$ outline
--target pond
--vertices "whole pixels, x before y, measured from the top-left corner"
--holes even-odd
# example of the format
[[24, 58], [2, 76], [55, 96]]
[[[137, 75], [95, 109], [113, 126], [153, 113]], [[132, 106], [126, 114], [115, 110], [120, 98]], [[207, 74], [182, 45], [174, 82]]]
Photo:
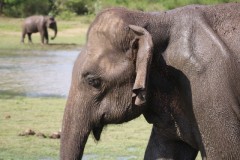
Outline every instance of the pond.
[[17, 96], [40, 97], [66, 97], [70, 88], [71, 80], [72, 69], [74, 62], [80, 51], [76, 50], [66, 51], [58, 51], [25, 51], [19, 52], [12, 54], [1, 54], [3, 51], [0, 52], [0, 94], [4, 94], [13, 96]]

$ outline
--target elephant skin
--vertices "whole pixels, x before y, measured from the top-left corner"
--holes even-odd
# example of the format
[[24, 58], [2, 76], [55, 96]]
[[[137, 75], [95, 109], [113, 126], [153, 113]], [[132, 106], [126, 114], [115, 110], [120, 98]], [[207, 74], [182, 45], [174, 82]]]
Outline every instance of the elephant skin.
[[41, 39], [41, 43], [44, 44], [44, 43], [48, 44], [49, 39], [48, 36], [48, 32], [47, 28], [52, 28], [50, 29], [54, 30], [54, 36], [50, 39], [54, 40], [57, 34], [57, 23], [54, 18], [55, 17], [49, 16], [32, 16], [27, 18], [26, 18], [23, 23], [22, 28], [22, 37], [21, 42], [24, 43], [25, 36], [26, 34], [28, 35], [28, 39], [30, 43], [32, 43], [31, 34], [33, 33], [40, 32]]
[[187, 160], [195, 159], [199, 150], [203, 159], [217, 160], [222, 159], [239, 159], [240, 155], [240, 57], [240, 3], [230, 3], [215, 5], [192, 5], [162, 12], [147, 12], [133, 11], [122, 8], [110, 8], [99, 13], [89, 28], [87, 35], [87, 41], [75, 63], [73, 70], [71, 86], [63, 118], [60, 156], [61, 160], [73, 160], [82, 158], [86, 142], [91, 131], [98, 141], [105, 125], [112, 124], [117, 124], [129, 121], [143, 114], [148, 123], [153, 124], [152, 132], [145, 153], [144, 160], [166, 159]]

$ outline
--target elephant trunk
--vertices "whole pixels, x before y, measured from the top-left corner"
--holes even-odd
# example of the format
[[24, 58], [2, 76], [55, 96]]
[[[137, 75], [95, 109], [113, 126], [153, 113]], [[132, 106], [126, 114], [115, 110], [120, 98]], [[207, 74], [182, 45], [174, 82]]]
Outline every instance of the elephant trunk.
[[71, 98], [68, 98], [68, 101], [65, 110], [64, 114], [63, 121], [61, 136], [60, 157], [61, 160], [71, 160], [69, 159], [76, 160], [81, 159], [83, 155], [85, 145], [87, 141], [89, 135], [91, 131], [91, 128], [88, 117], [84, 111], [80, 111], [81, 107], [74, 105], [78, 103], [72, 103]]
[[53, 29], [54, 31], [54, 36], [50, 38], [52, 39], [52, 40], [56, 38], [57, 34], [57, 26]]

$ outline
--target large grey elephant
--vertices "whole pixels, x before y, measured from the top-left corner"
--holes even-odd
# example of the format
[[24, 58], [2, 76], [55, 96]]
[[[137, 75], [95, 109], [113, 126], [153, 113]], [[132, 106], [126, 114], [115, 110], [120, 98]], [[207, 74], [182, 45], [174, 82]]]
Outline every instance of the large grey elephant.
[[28, 37], [28, 41], [32, 43], [31, 34], [33, 33], [40, 32], [41, 39], [41, 43], [44, 44], [44, 41], [47, 45], [49, 40], [48, 36], [48, 32], [47, 28], [52, 28], [50, 29], [54, 30], [54, 36], [50, 39], [54, 40], [57, 34], [57, 24], [54, 17], [50, 16], [32, 16], [27, 18], [26, 18], [24, 22], [23, 21], [22, 30], [22, 37], [21, 42], [24, 43], [25, 36], [27, 33]]
[[137, 11], [132, 11], [122, 8], [115, 8], [107, 9], [98, 14], [96, 18], [89, 28], [87, 35], [87, 42], [76, 61], [73, 69], [72, 82], [64, 114], [63, 120], [60, 155], [61, 160], [74, 160], [81, 159], [88, 137], [91, 132], [98, 141], [105, 125], [112, 124], [117, 124], [129, 121], [143, 114], [148, 122], [153, 124], [152, 132], [146, 150], [144, 159], [148, 160], [163, 159], [194, 160], [199, 150], [203, 159], [230, 159], [235, 160], [240, 158], [240, 3], [231, 3], [226, 4], [205, 6], [201, 5], [192, 5], [168, 11], [149, 13]]

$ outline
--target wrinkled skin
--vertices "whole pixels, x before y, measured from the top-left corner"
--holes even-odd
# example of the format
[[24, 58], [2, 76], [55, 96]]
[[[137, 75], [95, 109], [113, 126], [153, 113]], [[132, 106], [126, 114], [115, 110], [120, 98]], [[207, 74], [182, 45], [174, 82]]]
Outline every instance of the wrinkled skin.
[[23, 23], [22, 28], [22, 37], [21, 42], [24, 43], [25, 36], [26, 34], [28, 35], [28, 39], [30, 43], [32, 43], [31, 34], [33, 33], [40, 32], [41, 39], [41, 43], [44, 44], [44, 43], [48, 44], [49, 39], [48, 36], [48, 32], [47, 28], [51, 28], [54, 32], [54, 36], [50, 38], [53, 39], [51, 40], [56, 39], [55, 38], [57, 34], [57, 24], [54, 18], [55, 17], [49, 16], [33, 16], [26, 18]]
[[90, 27], [87, 36], [87, 43], [77, 59], [73, 68], [72, 83], [64, 114], [62, 131], [60, 156], [62, 160], [81, 159], [88, 136], [92, 132], [96, 140], [99, 140], [103, 127], [109, 124], [116, 124], [126, 122], [143, 114], [148, 122], [153, 124], [153, 128], [145, 154], [145, 160], [165, 159], [195, 159], [199, 150], [203, 159], [238, 159], [240, 155], [240, 109], [239, 105], [240, 99], [240, 47], [239, 43], [240, 35], [240, 4], [233, 3], [224, 5], [208, 6], [192, 5], [164, 12], [151, 13], [132, 11], [121, 8], [114, 8], [103, 11], [96, 18]]

